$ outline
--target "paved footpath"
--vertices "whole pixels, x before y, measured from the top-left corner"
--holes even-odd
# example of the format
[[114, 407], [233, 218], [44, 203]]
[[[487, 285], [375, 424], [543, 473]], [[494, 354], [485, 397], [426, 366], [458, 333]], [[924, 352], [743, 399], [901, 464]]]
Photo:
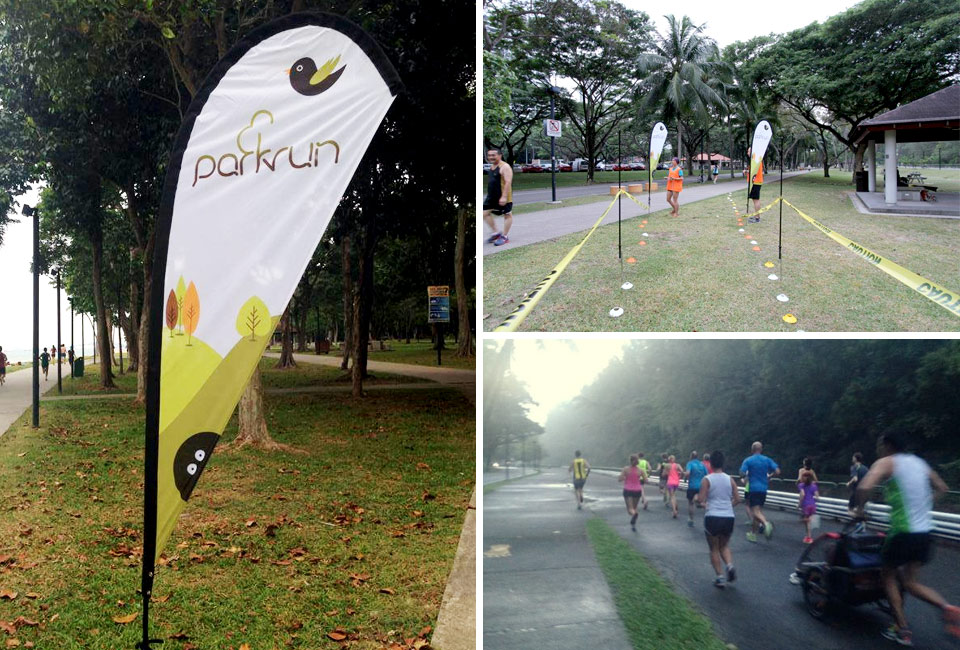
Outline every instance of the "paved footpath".
[[[656, 567], [660, 574], [710, 619], [718, 636], [742, 650], [792, 649], [865, 650], [897, 646], [881, 638], [880, 631], [890, 619], [873, 605], [837, 611], [827, 622], [816, 621], [805, 611], [801, 589], [786, 580], [803, 548], [803, 528], [794, 513], [766, 510], [776, 527], [772, 540], [753, 544], [746, 541], [747, 517], [741, 505], [737, 509], [737, 529], [730, 545], [738, 571], [738, 582], [722, 591], [712, 586], [713, 574], [702, 529], [703, 510], [697, 510], [694, 529], [686, 526], [686, 499], [681, 495], [681, 517], [675, 521], [663, 506], [656, 486], [648, 487], [649, 511], [641, 511], [636, 533], [631, 532], [619, 485], [614, 477], [593, 471], [584, 491], [587, 504], [583, 511], [576, 511], [566, 470], [550, 469], [534, 477], [511, 483], [484, 496], [484, 553], [494, 545], [510, 544], [512, 556], [504, 559], [484, 558], [484, 648], [529, 647], [631, 649], [627, 640], [604, 642], [586, 624], [584, 612], [598, 611], [594, 617], [604, 635], [620, 628], [599, 568], [589, 574], [585, 591], [573, 587], [586, 559], [594, 556], [582, 532], [585, 520], [593, 515], [602, 517]], [[938, 543], [932, 562], [921, 570], [920, 579], [954, 602], [960, 602], [960, 550], [953, 546]], [[945, 635], [937, 610], [908, 596], [906, 612], [911, 623], [916, 648], [959, 649], [959, 642]], [[528, 636], [533, 645], [512, 642], [520, 627], [533, 628], [563, 621], [573, 623], [557, 632], [558, 643], [539, 643], [540, 629]], [[837, 522], [824, 521], [826, 530], [838, 530]]]
[[[7, 430], [32, 404], [32, 376], [33, 372], [31, 368], [25, 368], [12, 373], [8, 371], [5, 384], [0, 387], [0, 437], [4, 434]], [[44, 383], [41, 372], [41, 394], [57, 389], [55, 376], [56, 366], [50, 368], [51, 380]]]
[[[515, 215], [509, 235], [510, 243], [499, 247], [485, 241], [489, 233], [484, 229], [483, 256], [488, 255], [586, 230], [592, 227], [609, 202], [609, 198], [606, 202], [599, 202]], [[680, 195], [680, 214], [682, 219], [685, 204], [732, 193], [738, 206], [743, 210], [746, 205], [746, 180], [739, 180], [734, 182], [696, 184], [686, 183]], [[647, 195], [635, 196], [643, 204], [642, 208], [625, 196], [620, 199], [623, 220], [650, 213], [646, 209]], [[765, 205], [779, 194], [779, 176], [768, 175], [761, 196], [761, 205]], [[652, 194], [651, 212], [669, 209], [664, 191]], [[617, 222], [618, 215], [617, 208], [615, 204], [603, 221], [603, 225]], [[804, 171], [784, 173], [784, 179], [808, 173]], [[604, 183], [601, 188], [610, 187]]]
[[538, 648], [554, 650], [630, 649], [626, 631], [617, 614], [610, 590], [598, 565], [585, 528], [590, 512], [576, 509], [571, 487], [566, 484], [566, 474], [558, 470], [549, 470], [532, 478], [511, 482], [483, 495], [483, 592], [483, 650], [523, 650]]

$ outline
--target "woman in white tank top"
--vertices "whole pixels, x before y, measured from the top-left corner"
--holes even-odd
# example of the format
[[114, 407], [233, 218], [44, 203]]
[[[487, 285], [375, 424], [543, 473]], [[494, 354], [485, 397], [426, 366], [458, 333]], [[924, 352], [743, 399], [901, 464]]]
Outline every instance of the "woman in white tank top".
[[711, 563], [716, 573], [714, 583], [717, 588], [724, 588], [727, 582], [736, 581], [736, 573], [733, 563], [729, 543], [734, 528], [735, 516], [733, 508], [740, 500], [738, 491], [733, 479], [723, 471], [724, 455], [720, 450], [711, 453], [712, 472], [703, 479], [699, 496], [700, 502], [706, 506], [704, 528], [710, 550]]

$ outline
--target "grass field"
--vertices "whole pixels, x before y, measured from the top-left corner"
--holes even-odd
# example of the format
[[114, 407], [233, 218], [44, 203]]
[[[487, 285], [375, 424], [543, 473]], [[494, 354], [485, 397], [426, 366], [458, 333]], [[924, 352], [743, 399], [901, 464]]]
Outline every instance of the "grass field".
[[[778, 209], [763, 214], [761, 224], [746, 224], [740, 234], [730, 201], [723, 196], [683, 206], [681, 194], [681, 217], [670, 218], [667, 211], [652, 213], [643, 229], [638, 218], [623, 222], [624, 259], [635, 258], [636, 263], [624, 263], [624, 278], [636, 286], [630, 291], [622, 291], [617, 253], [617, 225], [598, 229], [519, 329], [530, 331], [959, 331], [960, 319], [848, 251], [784, 206], [782, 264], [778, 262]], [[960, 220], [860, 215], [845, 193], [851, 190], [849, 172], [833, 171], [829, 180], [816, 172], [784, 181], [784, 198], [840, 234], [949, 289], [960, 292], [960, 267], [956, 259]], [[493, 329], [584, 235], [578, 233], [484, 257], [484, 329]], [[614, 320], [607, 314], [613, 306], [623, 306], [624, 316]], [[763, 192], [762, 206], [776, 198], [770, 187]], [[793, 326], [781, 320], [789, 312], [799, 320]], [[787, 304], [775, 299], [782, 292], [790, 298]], [[778, 265], [770, 270], [762, 265], [769, 260]], [[742, 197], [736, 197], [739, 210], [744, 208]], [[780, 280], [767, 280], [772, 270]], [[751, 250], [755, 240], [760, 251]]]
[[726, 644], [714, 634], [710, 622], [703, 614], [696, 612], [686, 599], [676, 594], [651, 565], [624, 540], [602, 519], [595, 517], [587, 521], [587, 531], [599, 564], [611, 589], [618, 612], [633, 646], [637, 650], [653, 647], [660, 647], [678, 650], [725, 650]]
[[[273, 437], [306, 453], [291, 453], [217, 449], [167, 547], [157, 576], [151, 620], [154, 637], [166, 639], [165, 649], [242, 649], [411, 648], [430, 636], [456, 549], [460, 530], [474, 484], [474, 410], [456, 390], [431, 391], [389, 391], [356, 400], [341, 394], [267, 396], [267, 421]], [[0, 439], [0, 499], [5, 505], [0, 524], [0, 632], [6, 647], [115, 650], [132, 647], [139, 638], [140, 617], [126, 624], [114, 622], [138, 614], [142, 536], [143, 410], [125, 399], [44, 403], [40, 429], [34, 431], [23, 417]], [[225, 443], [235, 435], [235, 418], [225, 433]]]

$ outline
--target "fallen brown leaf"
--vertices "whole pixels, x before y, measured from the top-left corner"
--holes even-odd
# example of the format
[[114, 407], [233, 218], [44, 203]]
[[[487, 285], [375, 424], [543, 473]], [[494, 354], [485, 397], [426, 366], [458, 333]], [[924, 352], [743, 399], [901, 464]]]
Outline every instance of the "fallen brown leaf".
[[122, 616], [115, 616], [111, 618], [115, 623], [122, 624], [127, 624], [132, 622], [138, 617], [138, 612], [134, 612], [130, 614]]
[[17, 598], [18, 592], [6, 589], [0, 589], [0, 600], [6, 599], [11, 601]]
[[331, 632], [327, 633], [327, 637], [335, 641], [342, 641], [347, 639], [347, 634], [338, 629]]

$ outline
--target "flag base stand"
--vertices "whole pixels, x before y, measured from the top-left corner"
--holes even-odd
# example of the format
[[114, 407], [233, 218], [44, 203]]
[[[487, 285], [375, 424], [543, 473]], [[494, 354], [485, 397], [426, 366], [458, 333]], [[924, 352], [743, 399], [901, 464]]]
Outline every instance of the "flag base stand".
[[782, 294], [777, 295], [777, 300], [781, 302], [786, 302], [790, 301], [786, 294], [780, 293]]
[[621, 289], [625, 290], [629, 290], [633, 288], [634, 285], [631, 282], [627, 281], [628, 282], [624, 282], [621, 286]]
[[621, 307], [615, 307], [609, 311], [609, 315], [614, 318], [617, 318], [621, 316], [624, 312], [623, 308]]

